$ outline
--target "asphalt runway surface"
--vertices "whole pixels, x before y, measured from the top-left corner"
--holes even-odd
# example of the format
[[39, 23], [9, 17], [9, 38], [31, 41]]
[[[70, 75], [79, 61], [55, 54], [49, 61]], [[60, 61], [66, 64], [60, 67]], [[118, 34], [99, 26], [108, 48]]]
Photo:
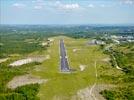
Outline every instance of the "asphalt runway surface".
[[62, 72], [66, 72], [70, 71], [68, 62], [67, 58], [66, 49], [65, 48], [63, 39], [61, 39], [60, 42], [60, 67]]

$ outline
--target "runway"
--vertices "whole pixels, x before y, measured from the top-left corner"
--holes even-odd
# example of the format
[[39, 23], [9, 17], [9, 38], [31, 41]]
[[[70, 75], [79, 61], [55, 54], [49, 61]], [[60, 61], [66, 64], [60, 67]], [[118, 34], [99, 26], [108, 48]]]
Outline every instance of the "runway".
[[66, 49], [65, 48], [63, 39], [61, 39], [60, 42], [60, 66], [61, 72], [66, 72], [70, 71], [68, 62], [67, 58]]

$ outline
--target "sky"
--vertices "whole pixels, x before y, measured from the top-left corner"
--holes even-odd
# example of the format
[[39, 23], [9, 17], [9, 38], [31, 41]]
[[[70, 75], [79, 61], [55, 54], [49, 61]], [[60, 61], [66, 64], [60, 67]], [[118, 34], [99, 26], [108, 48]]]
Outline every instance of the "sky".
[[42, 24], [46, 25], [51, 24], [97, 24], [134, 24], [134, 0], [0, 0], [0, 24]]

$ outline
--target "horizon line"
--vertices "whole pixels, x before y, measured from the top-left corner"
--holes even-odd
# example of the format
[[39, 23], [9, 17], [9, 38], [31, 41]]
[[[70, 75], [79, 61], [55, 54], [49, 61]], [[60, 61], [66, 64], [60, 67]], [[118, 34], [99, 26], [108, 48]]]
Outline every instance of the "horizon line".
[[125, 23], [123, 24], [0, 24], [1, 25], [40, 25], [53, 26], [57, 25], [60, 26], [68, 26], [66, 25], [75, 26], [81, 26], [79, 25], [85, 26], [83, 25], [88, 25], [95, 26], [93, 25], [98, 26], [134, 26], [134, 23], [126, 23], [128, 24]]

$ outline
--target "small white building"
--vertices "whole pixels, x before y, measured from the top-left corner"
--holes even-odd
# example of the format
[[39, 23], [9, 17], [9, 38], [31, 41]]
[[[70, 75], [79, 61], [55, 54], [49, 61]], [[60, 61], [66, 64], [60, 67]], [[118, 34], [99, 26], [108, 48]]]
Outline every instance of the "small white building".
[[92, 45], [104, 45], [106, 43], [104, 41], [100, 40], [92, 39], [94, 40], [92, 40], [87, 44]]

